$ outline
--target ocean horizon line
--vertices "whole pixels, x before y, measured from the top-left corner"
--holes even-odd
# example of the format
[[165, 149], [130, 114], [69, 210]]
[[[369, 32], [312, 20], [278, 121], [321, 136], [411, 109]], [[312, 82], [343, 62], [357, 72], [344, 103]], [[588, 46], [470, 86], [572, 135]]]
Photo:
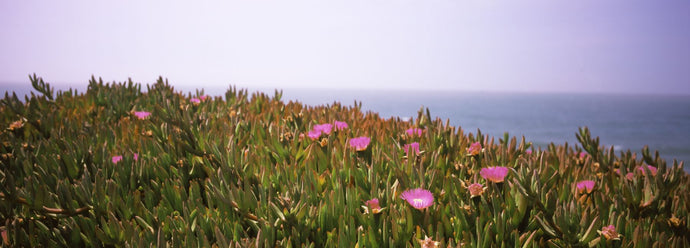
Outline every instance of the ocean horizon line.
[[[206, 95], [210, 91], [221, 91], [216, 96], [222, 96], [228, 90], [233, 87], [237, 89], [247, 90], [249, 93], [260, 92], [271, 94], [277, 91], [294, 91], [298, 92], [303, 91], [318, 92], [337, 91], [360, 92], [379, 92], [383, 91], [392, 93], [397, 92], [403, 93], [418, 92], [427, 94], [431, 93], [454, 94], [508, 94], [531, 95], [590, 95], [613, 96], [649, 96], [656, 97], [661, 96], [684, 97], [690, 97], [690, 92], [648, 92], [626, 91], [582, 91], [560, 90], [544, 90], [536, 91], [532, 90], [498, 89], [470, 89], [447, 87], [426, 88], [422, 87], [354, 87], [332, 86], [318, 86], [314, 87], [306, 86], [287, 86], [283, 87], [275, 86], [236, 84], [218, 85], [197, 85], [177, 84], [168, 82], [174, 89], [184, 94], [203, 90]], [[18, 82], [4, 81], [0, 82], [0, 91], [11, 92], [23, 93], [27, 94], [31, 91], [35, 91], [28, 79], [26, 82]], [[82, 93], [86, 92], [89, 83], [87, 81], [83, 83], [68, 83], [45, 81], [54, 89], [54, 93], [61, 91], [75, 90]], [[135, 83], [139, 83], [142, 87], [142, 91], [147, 91], [146, 86], [155, 84], [155, 82], [146, 83], [133, 81]], [[104, 83], [125, 83], [128, 81], [114, 81], [110, 82], [104, 81]]]

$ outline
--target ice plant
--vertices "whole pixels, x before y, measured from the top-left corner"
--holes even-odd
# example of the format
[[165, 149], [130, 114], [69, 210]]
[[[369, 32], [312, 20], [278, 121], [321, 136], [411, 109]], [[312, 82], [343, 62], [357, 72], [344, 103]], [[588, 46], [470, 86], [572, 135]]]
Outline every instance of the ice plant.
[[365, 206], [363, 206], [365, 210], [365, 213], [370, 213], [377, 214], [381, 212], [382, 210], [382, 208], [380, 207], [378, 198], [374, 198], [365, 202]]
[[585, 152], [580, 152], [579, 155], [579, 159], [584, 159], [586, 157], [587, 153]]
[[338, 130], [343, 130], [347, 128], [348, 128], [348, 124], [345, 122], [338, 121], [334, 121], [334, 125], [337, 131]]
[[145, 111], [137, 111], [133, 113], [135, 114], [134, 115], [140, 119], [145, 119], [152, 113]]
[[322, 132], [318, 130], [312, 130], [308, 132], [307, 136], [313, 140], [315, 140], [319, 138]]
[[[628, 172], [625, 176], [626, 179], [631, 180], [634, 178], [634, 174], [632, 172]], [[621, 175], [621, 173], [620, 169], [616, 168], [615, 170], [614, 168], [614, 172], [618, 175]]]
[[646, 171], [648, 171], [643, 167], [647, 167], [651, 173], [652, 176], [656, 176], [657, 172], [657, 168], [653, 166], [647, 165], [643, 165], [639, 167], [636, 168], [639, 170], [640, 170], [642, 175], [646, 175]]
[[366, 150], [366, 149], [369, 144], [371, 140], [369, 137], [362, 136], [362, 137], [353, 138], [349, 140], [349, 143], [351, 147], [356, 149], [357, 151], [361, 151]]
[[411, 147], [414, 150], [417, 155], [421, 153], [420, 152], [419, 143], [417, 142], [412, 142], [414, 143], [407, 144], [403, 146], [403, 149], [407, 155]]
[[420, 245], [423, 248], [435, 248], [439, 246], [440, 244], [441, 243], [433, 240], [429, 237], [425, 235], [425, 239], [423, 240], [419, 239]]
[[635, 175], [631, 172], [627, 173], [625, 177], [627, 178], [625, 179], [632, 180], [633, 180], [634, 176]]
[[579, 194], [590, 193], [591, 193], [595, 185], [595, 182], [591, 180], [585, 180], [577, 183], [576, 186], [577, 189]]
[[198, 104], [202, 101], [198, 98], [191, 98], [190, 101], [191, 102], [195, 104]]
[[332, 124], [328, 123], [324, 123], [326, 124], [314, 125], [314, 126], [312, 130], [321, 132], [326, 134], [330, 134], [332, 129]]
[[421, 188], [416, 189], [408, 190], [401, 194], [401, 199], [405, 200], [412, 206], [417, 209], [424, 209], [432, 205], [434, 200], [433, 194], [429, 191]]
[[467, 149], [468, 153], [468, 155], [473, 156], [477, 155], [481, 152], [482, 148], [481, 144], [478, 142], [474, 142], [476, 143], [471, 144], [469, 148]]
[[111, 160], [112, 160], [112, 163], [116, 164], [123, 159], [123, 156], [119, 155], [120, 156], [113, 156]]
[[620, 236], [615, 229], [615, 226], [611, 225], [607, 226], [602, 227], [602, 231], [597, 231], [608, 240], [616, 240], [620, 239]]
[[484, 179], [497, 183], [503, 182], [508, 172], [508, 167], [496, 166], [495, 167], [491, 167], [483, 168], [480, 170], [480, 174]]
[[406, 132], [408, 136], [416, 136], [421, 137], [422, 135], [422, 131], [424, 130], [417, 128], [409, 128], [411, 129], [407, 129]]
[[482, 195], [485, 189], [482, 184], [477, 183], [473, 183], [467, 187], [468, 191], [470, 192], [471, 198], [477, 197]]

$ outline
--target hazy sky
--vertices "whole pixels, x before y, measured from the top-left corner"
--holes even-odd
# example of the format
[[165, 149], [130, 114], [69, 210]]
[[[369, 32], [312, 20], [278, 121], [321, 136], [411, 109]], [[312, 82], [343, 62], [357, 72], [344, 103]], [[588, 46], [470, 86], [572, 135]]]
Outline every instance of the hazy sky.
[[235, 85], [242, 87], [401, 88], [520, 91], [634, 92], [690, 94], [690, 0], [654, 1], [608, 0], [546, 1], [449, 1], [359, 0], [337, 1], [326, 0], [304, 1], [148, 1], [0, 1], [0, 82], [28, 82], [27, 74], [35, 73], [50, 82], [85, 86], [92, 74], [107, 81], [124, 81], [131, 77], [135, 82], [153, 83], [159, 75], [168, 78], [173, 85], [188, 85], [201, 87]]

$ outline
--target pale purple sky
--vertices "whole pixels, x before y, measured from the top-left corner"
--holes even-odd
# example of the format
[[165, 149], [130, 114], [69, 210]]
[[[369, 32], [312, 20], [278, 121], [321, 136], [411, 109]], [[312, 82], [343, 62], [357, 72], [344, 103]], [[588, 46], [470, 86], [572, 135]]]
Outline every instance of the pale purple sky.
[[324, 1], [42, 1], [0, 1], [0, 83], [28, 83], [28, 74], [34, 73], [55, 84], [85, 86], [91, 76], [101, 77], [106, 81], [124, 81], [131, 77], [135, 82], [153, 83], [159, 75], [168, 78], [173, 85], [205, 87], [235, 85], [242, 87], [296, 88], [364, 88], [447, 89], [493, 91], [664, 93], [690, 94], [690, 0], [655, 1], [607, 0], [547, 1], [470, 1], [458, 0], [394, 1], [372, 0]]

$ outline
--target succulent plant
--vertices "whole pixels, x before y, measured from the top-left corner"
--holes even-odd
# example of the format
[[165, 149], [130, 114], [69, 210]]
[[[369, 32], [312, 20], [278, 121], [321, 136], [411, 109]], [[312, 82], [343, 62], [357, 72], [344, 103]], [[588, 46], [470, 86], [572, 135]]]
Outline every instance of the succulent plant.
[[507, 134], [497, 139], [451, 126], [422, 108], [413, 120], [385, 119], [372, 112], [362, 113], [361, 104], [308, 106], [295, 102], [283, 102], [280, 90], [272, 96], [231, 87], [221, 96], [208, 96], [203, 92], [179, 93], [162, 78], [142, 92], [139, 82], [107, 83], [92, 77], [86, 92], [55, 91], [39, 77], [31, 75], [31, 84], [39, 94], [23, 98], [8, 94], [0, 101], [0, 229], [3, 246], [46, 246], [50, 247], [103, 246], [241, 247], [248, 246], [374, 247], [435, 246], [513, 247], [690, 247], [690, 189], [682, 161], [669, 164], [644, 146], [639, 154], [629, 151], [615, 154], [612, 148], [602, 147], [585, 126], [576, 133], [579, 145], [552, 145], [542, 148]]

